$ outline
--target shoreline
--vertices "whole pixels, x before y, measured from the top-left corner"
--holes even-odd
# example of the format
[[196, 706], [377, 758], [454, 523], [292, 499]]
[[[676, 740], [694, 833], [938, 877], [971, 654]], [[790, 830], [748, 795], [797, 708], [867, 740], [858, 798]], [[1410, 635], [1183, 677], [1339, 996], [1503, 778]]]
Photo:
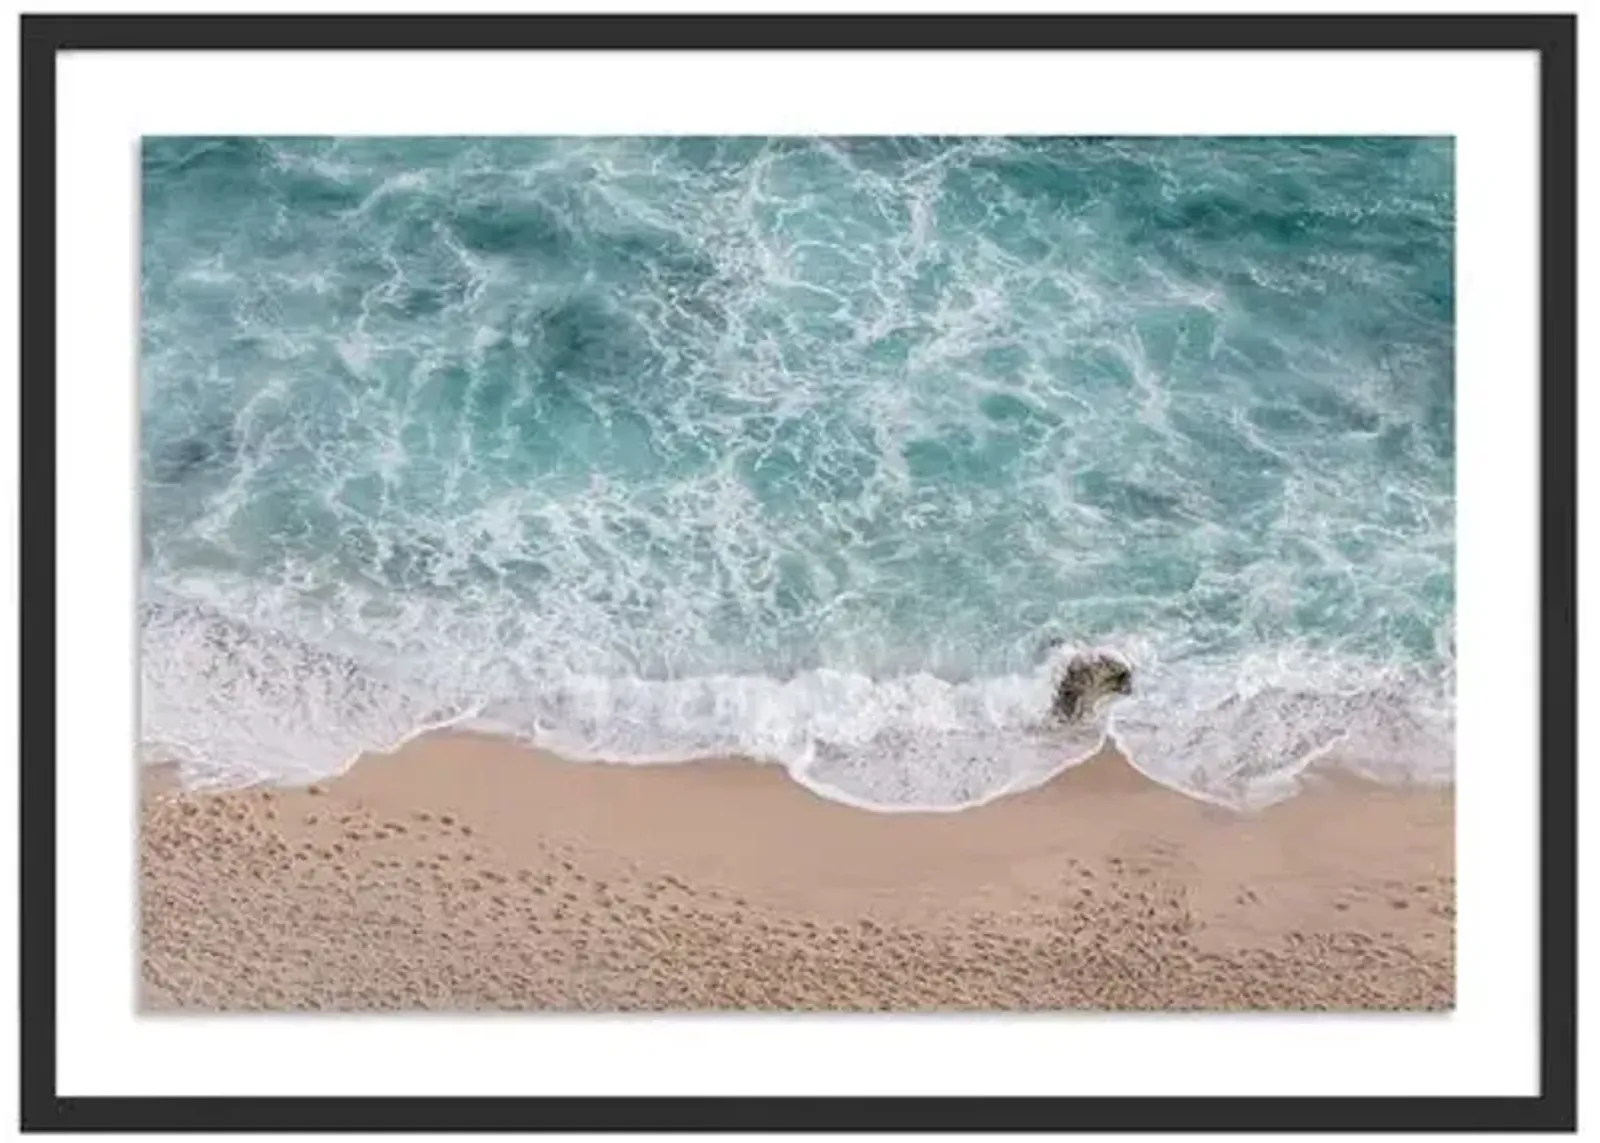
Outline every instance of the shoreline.
[[877, 813], [819, 797], [774, 766], [727, 759], [658, 766], [571, 762], [488, 735], [442, 730], [415, 738], [391, 754], [365, 756], [341, 776], [306, 787], [188, 792], [141, 772], [141, 1008], [891, 1009], [1447, 1009], [1454, 1004], [1454, 821], [1452, 788], [1388, 787], [1349, 777], [1318, 777], [1292, 799], [1253, 813], [1220, 809], [1156, 784], [1108, 750], [1039, 786], [958, 812]]

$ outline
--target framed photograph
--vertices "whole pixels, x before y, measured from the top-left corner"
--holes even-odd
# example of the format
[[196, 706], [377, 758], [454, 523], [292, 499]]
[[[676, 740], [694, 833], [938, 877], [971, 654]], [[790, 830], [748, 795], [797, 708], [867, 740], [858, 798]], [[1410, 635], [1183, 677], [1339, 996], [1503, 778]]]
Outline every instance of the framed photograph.
[[22, 17], [22, 1121], [29, 1130], [1553, 1130], [1575, 1125], [1575, 18], [1568, 16], [273, 16]]

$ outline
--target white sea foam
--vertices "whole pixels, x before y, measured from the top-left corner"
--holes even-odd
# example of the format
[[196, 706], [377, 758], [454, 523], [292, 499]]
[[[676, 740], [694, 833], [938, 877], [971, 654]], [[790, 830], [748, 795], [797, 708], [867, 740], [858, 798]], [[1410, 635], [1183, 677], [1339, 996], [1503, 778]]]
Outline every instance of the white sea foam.
[[1149, 777], [1199, 798], [1248, 808], [1293, 794], [1302, 771], [1320, 760], [1388, 781], [1449, 781], [1452, 728], [1447, 713], [1398, 686], [1355, 680], [1349, 667], [1303, 662], [1268, 673], [1261, 663], [1141, 665], [1134, 659], [1135, 696], [1108, 704], [1083, 726], [1061, 727], [1047, 718], [1059, 661], [1081, 649], [1065, 645], [1029, 673], [952, 682], [924, 674], [876, 679], [849, 672], [812, 669], [785, 679], [729, 675], [654, 680], [559, 673], [512, 695], [475, 692], [482, 679], [406, 676], [275, 633], [262, 632], [194, 606], [146, 607], [142, 646], [143, 754], [151, 761], [178, 761], [190, 785], [301, 783], [340, 772], [362, 752], [390, 750], [420, 733], [449, 726], [516, 738], [577, 760], [618, 764], [661, 764], [729, 755], [778, 765], [822, 797], [885, 812], [963, 809], [1034, 786], [1095, 754], [1110, 739]]

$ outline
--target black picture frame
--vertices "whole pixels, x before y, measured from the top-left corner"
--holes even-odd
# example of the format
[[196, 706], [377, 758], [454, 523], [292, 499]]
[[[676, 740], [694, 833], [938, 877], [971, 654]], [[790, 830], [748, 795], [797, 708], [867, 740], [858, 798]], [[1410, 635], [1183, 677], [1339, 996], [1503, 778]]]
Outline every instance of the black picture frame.
[[[26, 1130], [1069, 1130], [1555, 1131], [1576, 1129], [1576, 17], [1567, 15], [23, 15], [21, 18], [21, 1126]], [[1540, 83], [1540, 1095], [1525, 1098], [64, 1098], [56, 1092], [55, 621], [56, 56], [63, 52], [195, 49], [780, 49], [1368, 50], [1537, 51]]]

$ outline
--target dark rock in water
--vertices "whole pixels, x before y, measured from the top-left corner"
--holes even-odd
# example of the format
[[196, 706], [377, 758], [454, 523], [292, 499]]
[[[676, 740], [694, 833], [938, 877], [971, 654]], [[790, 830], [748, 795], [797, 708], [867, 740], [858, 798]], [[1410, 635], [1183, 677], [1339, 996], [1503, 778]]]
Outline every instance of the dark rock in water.
[[1075, 723], [1089, 718], [1102, 698], [1132, 693], [1131, 668], [1125, 660], [1112, 652], [1094, 651], [1075, 654], [1063, 665], [1056, 682], [1051, 707], [1052, 716], [1066, 723]]

